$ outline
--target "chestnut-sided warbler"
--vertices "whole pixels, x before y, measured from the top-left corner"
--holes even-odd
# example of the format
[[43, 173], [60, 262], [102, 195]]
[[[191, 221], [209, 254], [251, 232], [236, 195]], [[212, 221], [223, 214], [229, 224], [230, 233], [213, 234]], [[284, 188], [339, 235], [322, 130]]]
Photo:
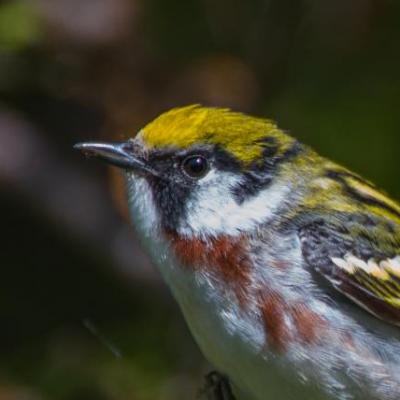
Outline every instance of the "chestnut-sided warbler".
[[205, 356], [220, 372], [228, 377], [238, 400], [262, 400], [367, 399], [400, 400], [400, 246], [400, 206], [358, 175], [322, 157], [281, 130], [271, 121], [219, 108], [207, 108], [196, 105], [171, 110], [160, 116], [125, 143], [83, 143], [75, 146], [85, 153], [102, 159], [125, 170], [130, 208], [136, 229], [180, 306], [191, 332]]

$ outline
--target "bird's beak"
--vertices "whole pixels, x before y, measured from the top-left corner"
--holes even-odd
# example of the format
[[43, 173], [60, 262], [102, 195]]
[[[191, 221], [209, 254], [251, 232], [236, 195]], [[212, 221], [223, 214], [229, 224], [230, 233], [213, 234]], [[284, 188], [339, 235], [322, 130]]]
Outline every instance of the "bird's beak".
[[93, 142], [79, 143], [74, 145], [74, 149], [78, 150], [88, 157], [94, 157], [104, 161], [112, 165], [128, 170], [132, 170], [139, 173], [148, 173], [155, 174], [154, 170], [148, 166], [143, 157], [140, 157], [137, 150], [135, 152], [135, 147], [131, 141], [120, 143], [99, 143]]

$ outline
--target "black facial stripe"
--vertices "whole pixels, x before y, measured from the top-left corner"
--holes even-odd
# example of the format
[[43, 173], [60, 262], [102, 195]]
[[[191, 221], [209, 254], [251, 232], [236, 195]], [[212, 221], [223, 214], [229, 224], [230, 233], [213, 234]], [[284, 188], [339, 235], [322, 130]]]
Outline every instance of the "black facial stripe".
[[241, 172], [242, 167], [238, 160], [233, 156], [223, 149], [218, 146], [216, 146], [213, 151], [212, 156], [213, 154], [213, 162], [215, 168], [222, 171], [238, 173]]
[[352, 174], [349, 172], [344, 171], [328, 170], [326, 174], [327, 177], [341, 184], [342, 187], [345, 192], [356, 201], [381, 208], [400, 218], [400, 213], [396, 209], [392, 207], [388, 204], [376, 198], [360, 192], [351, 186], [346, 182], [345, 177], [350, 177], [356, 180], [362, 184], [376, 190], [375, 187], [356, 175]]
[[275, 138], [269, 137], [262, 141], [265, 146], [261, 163], [254, 163], [244, 170], [242, 164], [234, 157], [224, 150], [218, 147], [215, 148], [214, 153], [214, 159], [215, 167], [220, 170], [230, 172], [237, 173], [242, 176], [242, 181], [234, 188], [232, 190], [237, 202], [241, 203], [250, 196], [255, 194], [264, 187], [266, 187], [270, 182], [272, 178], [272, 169], [274, 156], [275, 156], [278, 149]]
[[161, 224], [165, 230], [171, 232], [175, 231], [181, 219], [185, 217], [186, 210], [185, 206], [192, 190], [194, 185], [177, 183], [174, 179], [165, 179], [161, 180], [155, 177], [149, 177], [149, 183], [153, 193], [153, 197], [157, 208], [160, 212]]
[[162, 227], [168, 231], [175, 231], [180, 224], [186, 217], [186, 207], [189, 198], [197, 185], [197, 181], [189, 178], [183, 174], [180, 168], [180, 163], [190, 154], [201, 155], [209, 159], [213, 167], [218, 170], [236, 173], [244, 177], [239, 185], [232, 190], [238, 204], [269, 185], [276, 173], [279, 165], [294, 158], [302, 151], [303, 147], [296, 141], [283, 155], [276, 156], [279, 148], [275, 138], [266, 138], [263, 142], [264, 148], [262, 157], [259, 161], [245, 167], [233, 156], [218, 146], [207, 146], [194, 148], [188, 151], [180, 151], [176, 149], [154, 151], [148, 155], [148, 162], [159, 172], [162, 179], [154, 176], [148, 176], [149, 184], [152, 189], [156, 206], [160, 213]]
[[148, 163], [152, 165], [159, 173], [162, 179], [155, 176], [149, 176], [148, 179], [156, 206], [160, 213], [161, 220], [161, 224], [166, 231], [174, 231], [185, 214], [185, 205], [190, 194], [193, 188], [194, 183], [180, 175], [179, 164], [184, 156], [180, 156], [177, 149], [171, 148], [172, 149], [153, 150], [148, 156]]
[[262, 162], [254, 162], [247, 171], [246, 170], [243, 174], [244, 179], [233, 190], [236, 200], [239, 204], [244, 202], [248, 198], [257, 194], [261, 190], [266, 188], [277, 174], [278, 167], [283, 163], [290, 161], [299, 155], [304, 149], [304, 148], [299, 142], [295, 141], [292, 146], [285, 151], [281, 156], [275, 156], [278, 150], [278, 146], [274, 141], [264, 148], [262, 159]]
[[180, 221], [186, 217], [186, 205], [191, 194], [197, 184], [195, 180], [189, 178], [181, 173], [180, 164], [189, 154], [199, 154], [213, 161], [214, 167], [220, 170], [236, 172], [240, 172], [241, 166], [237, 160], [221, 149], [216, 147], [212, 149], [208, 148], [196, 148], [191, 151], [181, 152], [175, 149], [168, 151], [154, 151], [149, 157], [149, 163], [160, 172], [165, 179], [161, 180], [156, 177], [148, 177], [149, 181], [154, 197], [157, 209], [160, 210], [161, 219], [161, 223], [164, 229], [171, 232], [175, 231], [179, 225]]

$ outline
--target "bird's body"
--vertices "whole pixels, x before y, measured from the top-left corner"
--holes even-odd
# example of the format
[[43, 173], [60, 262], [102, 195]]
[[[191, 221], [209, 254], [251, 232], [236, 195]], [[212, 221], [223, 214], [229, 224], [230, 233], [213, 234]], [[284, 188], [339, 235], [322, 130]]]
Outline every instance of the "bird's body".
[[[238, 400], [281, 400], [336, 399], [395, 400], [400, 398], [400, 327], [400, 248], [400, 207], [358, 176], [320, 156], [282, 132], [272, 123], [225, 110], [187, 107], [169, 112], [147, 126], [111, 160], [127, 168], [129, 154], [135, 155], [132, 169], [127, 169], [128, 195], [135, 227], [178, 302], [193, 335], [206, 358], [231, 380]], [[105, 148], [95, 154], [110, 159]], [[93, 146], [83, 150], [93, 152]]]

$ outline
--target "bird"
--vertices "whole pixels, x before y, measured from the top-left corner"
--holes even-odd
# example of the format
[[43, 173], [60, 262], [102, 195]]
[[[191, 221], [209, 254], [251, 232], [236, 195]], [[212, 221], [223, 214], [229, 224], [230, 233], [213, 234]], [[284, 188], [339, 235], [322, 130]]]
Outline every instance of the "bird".
[[229, 394], [223, 399], [252, 400], [313, 400], [328, 399], [399, 400], [400, 393], [400, 205], [372, 183], [346, 168], [324, 157], [282, 129], [274, 121], [223, 108], [192, 105], [174, 108], [161, 114], [125, 142], [81, 142], [74, 147], [87, 155], [121, 168], [126, 179], [127, 199], [133, 223], [142, 244], [151, 257], [180, 307], [192, 335], [206, 359], [214, 366], [217, 372], [211, 380], [219, 375], [233, 389], [219, 391]]

